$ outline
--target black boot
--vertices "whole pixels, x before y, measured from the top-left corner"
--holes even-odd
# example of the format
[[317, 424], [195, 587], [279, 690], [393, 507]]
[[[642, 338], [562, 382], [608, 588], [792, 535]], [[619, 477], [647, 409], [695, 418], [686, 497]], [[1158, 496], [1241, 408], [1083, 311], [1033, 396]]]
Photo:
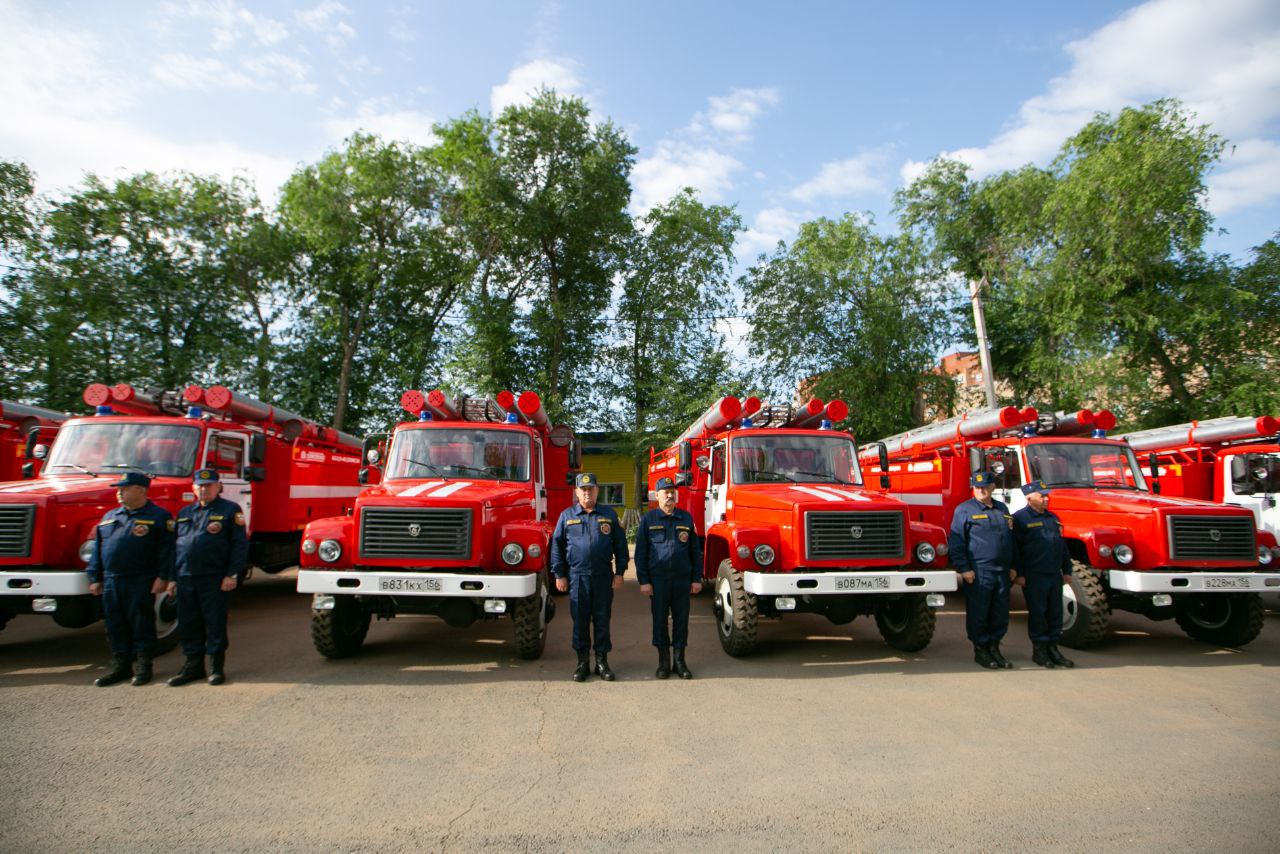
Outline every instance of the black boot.
[[134, 673], [132, 681], [132, 686], [142, 686], [147, 684], [152, 680], [153, 674], [153, 668], [152, 659], [148, 656], [143, 656], [139, 655], [134, 667]]
[[579, 651], [577, 667], [572, 676], [574, 682], [583, 682], [590, 676], [589, 654], [585, 651]]
[[1048, 644], [1044, 642], [1033, 642], [1033, 653], [1032, 660], [1036, 665], [1047, 668], [1052, 669], [1055, 664], [1048, 652]]
[[601, 652], [597, 652], [596, 657], [596, 664], [595, 671], [600, 677], [606, 681], [614, 681], [616, 676], [610, 667], [607, 658], [607, 653]]
[[225, 674], [224, 670], [225, 658], [225, 652], [210, 655], [210, 673], [207, 681], [209, 685], [222, 685], [225, 681]]
[[684, 656], [685, 652], [683, 648], [677, 648], [674, 653], [673, 669], [680, 678], [685, 679], [692, 679], [693, 675], [686, 664]]
[[131, 679], [131, 659], [125, 656], [114, 656], [112, 662], [112, 669], [94, 681], [96, 687], [106, 687]]
[[1050, 659], [1054, 664], [1060, 667], [1070, 668], [1074, 667], [1074, 662], [1064, 656], [1058, 648], [1056, 643], [1051, 642], [1047, 644], [1047, 652]]
[[179, 673], [167, 680], [168, 686], [179, 687], [204, 678], [205, 674], [203, 656], [187, 656]]
[[656, 678], [665, 680], [671, 675], [671, 664], [669, 651], [669, 647], [658, 647], [658, 666], [655, 672]]
[[999, 648], [999, 641], [989, 643], [988, 648], [990, 656], [999, 668], [1005, 669], [1009, 669], [1013, 668], [1013, 664], [1003, 656]]
[[987, 646], [982, 644], [974, 644], [974, 659], [979, 665], [989, 669], [1000, 669], [1001, 666], [992, 658]]

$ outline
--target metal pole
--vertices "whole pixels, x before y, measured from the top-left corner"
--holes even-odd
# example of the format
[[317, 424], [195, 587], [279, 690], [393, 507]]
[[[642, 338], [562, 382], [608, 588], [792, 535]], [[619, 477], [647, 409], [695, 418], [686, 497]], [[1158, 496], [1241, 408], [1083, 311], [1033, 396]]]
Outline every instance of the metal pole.
[[983, 372], [986, 401], [987, 408], [995, 408], [997, 404], [991, 360], [981, 296], [981, 287], [987, 283], [985, 275], [980, 281], [970, 280], [970, 290], [976, 329], [981, 367]]

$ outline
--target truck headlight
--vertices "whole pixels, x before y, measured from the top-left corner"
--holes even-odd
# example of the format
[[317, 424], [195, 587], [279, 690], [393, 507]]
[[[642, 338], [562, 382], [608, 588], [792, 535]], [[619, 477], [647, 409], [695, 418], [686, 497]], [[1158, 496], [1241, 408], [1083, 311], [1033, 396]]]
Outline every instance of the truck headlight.
[[1258, 560], [1261, 565], [1269, 565], [1273, 559], [1270, 548], [1266, 546], [1258, 546]]
[[95, 543], [93, 539], [88, 539], [79, 546], [78, 553], [79, 560], [83, 563], [87, 565], [91, 559], [95, 548]]
[[916, 545], [915, 550], [915, 554], [918, 562], [925, 564], [931, 563], [936, 557], [937, 553], [933, 545], [926, 542], [921, 542]]
[[1104, 558], [1109, 558], [1113, 555], [1113, 550], [1111, 546], [1107, 545], [1101, 545], [1098, 550], [1100, 556]]
[[314, 554], [317, 548], [317, 544], [314, 540], [307, 538], [302, 542], [301, 549], [303, 553], [310, 554]]
[[331, 539], [325, 539], [319, 545], [318, 550], [318, 554], [321, 560], [330, 563], [336, 562], [342, 556], [342, 547], [339, 541]]
[[1132, 562], [1134, 555], [1132, 548], [1125, 544], [1120, 544], [1114, 547], [1114, 556], [1117, 562], [1127, 565]]
[[542, 553], [542, 547], [538, 544], [535, 543], [530, 545], [528, 549], [528, 555], [533, 558], [539, 558]]
[[518, 543], [508, 543], [503, 548], [501, 552], [501, 557], [504, 563], [513, 566], [518, 564], [524, 559], [524, 550]]
[[767, 566], [773, 563], [776, 557], [774, 549], [770, 546], [766, 544], [762, 544], [755, 547], [754, 552], [755, 561], [761, 566]]

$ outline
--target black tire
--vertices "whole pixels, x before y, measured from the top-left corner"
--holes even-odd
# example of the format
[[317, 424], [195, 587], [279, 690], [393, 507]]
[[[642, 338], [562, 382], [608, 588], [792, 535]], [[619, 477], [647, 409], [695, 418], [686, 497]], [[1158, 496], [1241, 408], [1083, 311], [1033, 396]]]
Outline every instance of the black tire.
[[156, 642], [154, 654], [158, 656], [169, 652], [178, 645], [180, 638], [177, 615], [177, 604], [176, 595], [171, 596], [167, 593], [155, 594], [156, 634]]
[[727, 559], [720, 564], [716, 585], [714, 608], [717, 619], [717, 633], [723, 649], [729, 656], [738, 657], [750, 654], [757, 644], [758, 604], [755, 596], [745, 591], [742, 574], [733, 569], [731, 561]]
[[1235, 647], [1246, 645], [1257, 637], [1262, 628], [1265, 616], [1263, 602], [1258, 594], [1192, 594], [1178, 599], [1175, 619], [1182, 630], [1193, 639], [1220, 646]]
[[1061, 644], [1073, 649], [1085, 649], [1097, 645], [1105, 636], [1111, 617], [1111, 610], [1107, 595], [1100, 578], [1085, 563], [1073, 561], [1072, 582], [1063, 586], [1063, 622]]
[[359, 652], [365, 639], [371, 620], [371, 614], [352, 596], [340, 595], [334, 597], [334, 609], [312, 612], [311, 633], [313, 644], [320, 654], [331, 659], [348, 657]]
[[935, 632], [936, 620], [934, 609], [928, 606], [925, 594], [905, 594], [878, 603], [875, 612], [876, 625], [885, 642], [893, 648], [908, 652], [916, 652], [928, 646]]
[[518, 600], [512, 613], [516, 651], [520, 658], [526, 660], [536, 660], [541, 656], [545, 648], [547, 633], [549, 594], [546, 574], [545, 570], [538, 574], [535, 595]]

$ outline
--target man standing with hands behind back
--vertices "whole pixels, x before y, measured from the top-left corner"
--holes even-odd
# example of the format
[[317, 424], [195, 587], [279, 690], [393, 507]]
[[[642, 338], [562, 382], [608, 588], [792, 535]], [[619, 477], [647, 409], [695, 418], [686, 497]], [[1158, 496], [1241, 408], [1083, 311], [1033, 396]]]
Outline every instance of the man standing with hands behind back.
[[993, 498], [995, 478], [991, 471], [978, 471], [971, 476], [972, 498], [958, 505], [953, 517], [948, 542], [952, 561], [964, 582], [963, 590], [966, 603], [966, 629], [974, 648], [976, 663], [990, 669], [1005, 669], [1013, 666], [1001, 653], [998, 645], [1008, 630], [1010, 593], [1014, 558], [1013, 520], [1005, 504]]
[[[661, 477], [655, 485], [658, 507], [642, 516], [636, 537], [635, 560], [640, 591], [650, 597], [653, 622], [653, 644], [658, 650], [658, 667], [655, 674], [658, 679], [667, 679], [673, 669], [681, 679], [692, 679], [692, 674], [685, 661], [691, 595], [701, 591], [702, 550], [695, 531], [693, 518], [686, 510], [676, 508], [677, 492], [675, 483], [670, 477]], [[668, 632], [668, 614], [673, 624]], [[674, 662], [670, 657], [674, 648]]]

